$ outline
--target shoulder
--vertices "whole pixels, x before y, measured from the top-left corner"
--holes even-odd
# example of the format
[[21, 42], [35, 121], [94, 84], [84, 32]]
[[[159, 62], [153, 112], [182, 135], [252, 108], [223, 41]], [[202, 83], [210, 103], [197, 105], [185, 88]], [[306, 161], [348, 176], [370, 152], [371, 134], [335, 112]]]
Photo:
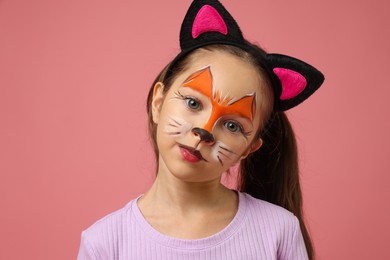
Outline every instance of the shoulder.
[[261, 227], [263, 229], [267, 229], [271, 230], [276, 236], [280, 236], [286, 232], [286, 231], [295, 232], [298, 227], [299, 230], [299, 222], [297, 218], [294, 214], [280, 206], [270, 203], [266, 201], [255, 198], [250, 195], [246, 193], [242, 193], [242, 197], [245, 201], [247, 209], [247, 217], [250, 222], [254, 225]]
[[277, 259], [308, 259], [304, 243], [299, 225], [299, 221], [297, 217], [289, 211], [281, 207], [263, 200], [257, 199], [246, 193], [240, 193], [240, 203], [242, 202], [245, 209], [245, 219], [243, 227], [241, 230], [241, 237], [246, 237], [251, 241], [256, 241], [257, 249], [255, 248], [252, 250], [258, 250], [259, 254], [270, 253], [265, 259], [270, 259], [277, 255]]
[[297, 217], [289, 211], [279, 206], [270, 203], [263, 200], [257, 199], [246, 193], [242, 193], [241, 195], [246, 205], [246, 233], [247, 233], [256, 238], [256, 241], [263, 241], [263, 243], [272, 248], [278, 255], [278, 259], [308, 259], [303, 238], [301, 233], [299, 221]]
[[131, 212], [131, 206], [133, 202], [134, 204], [134, 200], [133, 200], [128, 203], [122, 208], [115, 211], [109, 214], [98, 220], [84, 231], [84, 233], [85, 233], [92, 236], [96, 234], [101, 234], [102, 231], [105, 230], [107, 231], [120, 225], [126, 220]]
[[255, 214], [261, 214], [265, 216], [263, 217], [273, 217], [277, 216], [281, 218], [295, 218], [295, 216], [289, 211], [282, 207], [263, 200], [255, 198], [249, 194], [245, 193], [241, 193], [242, 197], [245, 201], [247, 205], [249, 211], [251, 211]]
[[94, 255], [96, 259], [107, 259], [108, 255], [107, 255], [111, 247], [116, 244], [120, 244], [123, 237], [127, 232], [129, 226], [133, 224], [132, 217], [132, 207], [133, 203], [136, 203], [136, 198], [128, 203], [122, 208], [115, 211], [105, 216], [97, 221], [85, 230], [82, 233], [82, 237], [81, 246], [85, 248], [84, 250], [88, 251], [89, 255]]

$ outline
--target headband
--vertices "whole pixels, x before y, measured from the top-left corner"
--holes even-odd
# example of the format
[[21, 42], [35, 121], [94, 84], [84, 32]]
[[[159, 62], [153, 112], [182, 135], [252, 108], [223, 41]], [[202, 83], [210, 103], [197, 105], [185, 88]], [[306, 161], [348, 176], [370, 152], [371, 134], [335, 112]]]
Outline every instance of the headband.
[[232, 45], [242, 49], [254, 56], [256, 60], [266, 71], [270, 77], [274, 93], [274, 111], [285, 111], [301, 103], [316, 91], [320, 87], [324, 80], [323, 74], [312, 66], [298, 59], [286, 55], [266, 53], [245, 40], [237, 23], [227, 10], [223, 6], [218, 0], [194, 0], [189, 8], [181, 26], [180, 37], [180, 43], [181, 51], [172, 62], [166, 74], [166, 78], [170, 76], [175, 65], [193, 50], [206, 46], [216, 44]]

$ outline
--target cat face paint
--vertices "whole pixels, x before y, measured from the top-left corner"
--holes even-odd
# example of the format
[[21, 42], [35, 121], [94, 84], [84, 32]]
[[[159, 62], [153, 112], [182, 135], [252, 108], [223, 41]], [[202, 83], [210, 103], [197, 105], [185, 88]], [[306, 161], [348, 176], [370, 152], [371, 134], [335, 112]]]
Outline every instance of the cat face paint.
[[191, 131], [192, 126], [193, 125], [179, 117], [171, 116], [170, 116], [167, 124], [165, 127], [164, 132], [172, 136], [182, 136], [189, 132], [190, 129]]
[[[157, 143], [160, 154], [159, 166], [187, 179], [199, 181], [214, 178], [219, 178], [222, 173], [235, 164], [251, 150], [254, 139], [261, 122], [261, 114], [262, 101], [261, 97], [262, 81], [256, 68], [241, 59], [226, 53], [208, 52], [207, 55], [201, 55], [181, 74], [177, 76], [169, 90], [163, 96], [162, 91], [156, 91], [156, 103], [161, 109], [156, 109]], [[208, 142], [202, 141], [200, 137], [205, 132], [213, 136]]]
[[[192, 111], [201, 113], [203, 109], [210, 112], [205, 123], [199, 126], [196, 125], [191, 131], [200, 138], [195, 148], [203, 141], [209, 145], [215, 142], [214, 134], [215, 136], [217, 131], [214, 131], [214, 127], [221, 123], [221, 119], [225, 119], [222, 127], [226, 128], [228, 133], [218, 135], [217, 143], [213, 145], [211, 154], [215, 161], [216, 159], [223, 167], [224, 161], [233, 159], [237, 153], [225, 143], [221, 140], [228, 138], [244, 138], [246, 143], [248, 133], [240, 123], [231, 117], [235, 117], [244, 118], [252, 123], [256, 108], [255, 103], [255, 93], [251, 93], [237, 98], [231, 97], [220, 89], [216, 90], [213, 84], [213, 78], [210, 65], [192, 74], [187, 78], [177, 92], [175, 92], [175, 97], [185, 101], [187, 108]], [[192, 124], [183, 119], [175, 119], [171, 118], [172, 122], [168, 125], [173, 128], [168, 134], [186, 134], [190, 129]], [[179, 91], [184, 88], [188, 88], [195, 92], [193, 96], [189, 95], [185, 96]], [[198, 98], [195, 96], [202, 96], [203, 102]]]
[[232, 98], [225, 94], [220, 90], [219, 91], [214, 89], [212, 75], [211, 71], [210, 66], [207, 67], [193, 74], [184, 82], [183, 87], [188, 87], [208, 97], [212, 105], [211, 114], [203, 128], [209, 132], [212, 132], [212, 129], [219, 118], [225, 115], [229, 115], [236, 114], [244, 117], [251, 121], [252, 121], [256, 109], [255, 104], [255, 93], [252, 93], [238, 99]]

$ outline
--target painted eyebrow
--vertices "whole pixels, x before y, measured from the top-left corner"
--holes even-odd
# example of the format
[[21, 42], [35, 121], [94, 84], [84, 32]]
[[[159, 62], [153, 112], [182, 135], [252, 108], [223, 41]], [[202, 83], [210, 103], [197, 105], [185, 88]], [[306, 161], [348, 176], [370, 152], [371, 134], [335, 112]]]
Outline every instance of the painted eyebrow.
[[207, 97], [211, 100], [212, 105], [218, 105], [219, 107], [223, 107], [230, 113], [235, 114], [239, 114], [244, 117], [252, 121], [254, 116], [256, 104], [256, 93], [248, 94], [238, 99], [233, 98], [226, 96], [228, 95], [223, 96], [221, 91], [215, 91], [214, 87], [213, 78], [211, 70], [211, 65], [197, 71], [189, 76], [183, 83], [181, 87], [187, 87]]
[[213, 97], [213, 88], [214, 90], [213, 78], [210, 65], [204, 68], [199, 70], [192, 74], [183, 82], [182, 86], [184, 87], [188, 87], [201, 93], [209, 97]]

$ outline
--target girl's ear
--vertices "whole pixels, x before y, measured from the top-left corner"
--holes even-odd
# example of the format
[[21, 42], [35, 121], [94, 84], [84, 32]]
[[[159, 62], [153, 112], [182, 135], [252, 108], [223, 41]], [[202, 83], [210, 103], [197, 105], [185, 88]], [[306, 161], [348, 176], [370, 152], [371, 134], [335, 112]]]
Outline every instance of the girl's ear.
[[157, 82], [154, 86], [153, 93], [152, 104], [152, 114], [153, 122], [156, 124], [158, 124], [160, 111], [161, 110], [161, 106], [163, 102], [164, 96], [163, 94], [164, 84], [160, 82]]
[[241, 157], [240, 160], [244, 159], [250, 154], [258, 150], [262, 145], [263, 144], [263, 140], [260, 138], [259, 138], [254, 141], [253, 142], [247, 150]]

